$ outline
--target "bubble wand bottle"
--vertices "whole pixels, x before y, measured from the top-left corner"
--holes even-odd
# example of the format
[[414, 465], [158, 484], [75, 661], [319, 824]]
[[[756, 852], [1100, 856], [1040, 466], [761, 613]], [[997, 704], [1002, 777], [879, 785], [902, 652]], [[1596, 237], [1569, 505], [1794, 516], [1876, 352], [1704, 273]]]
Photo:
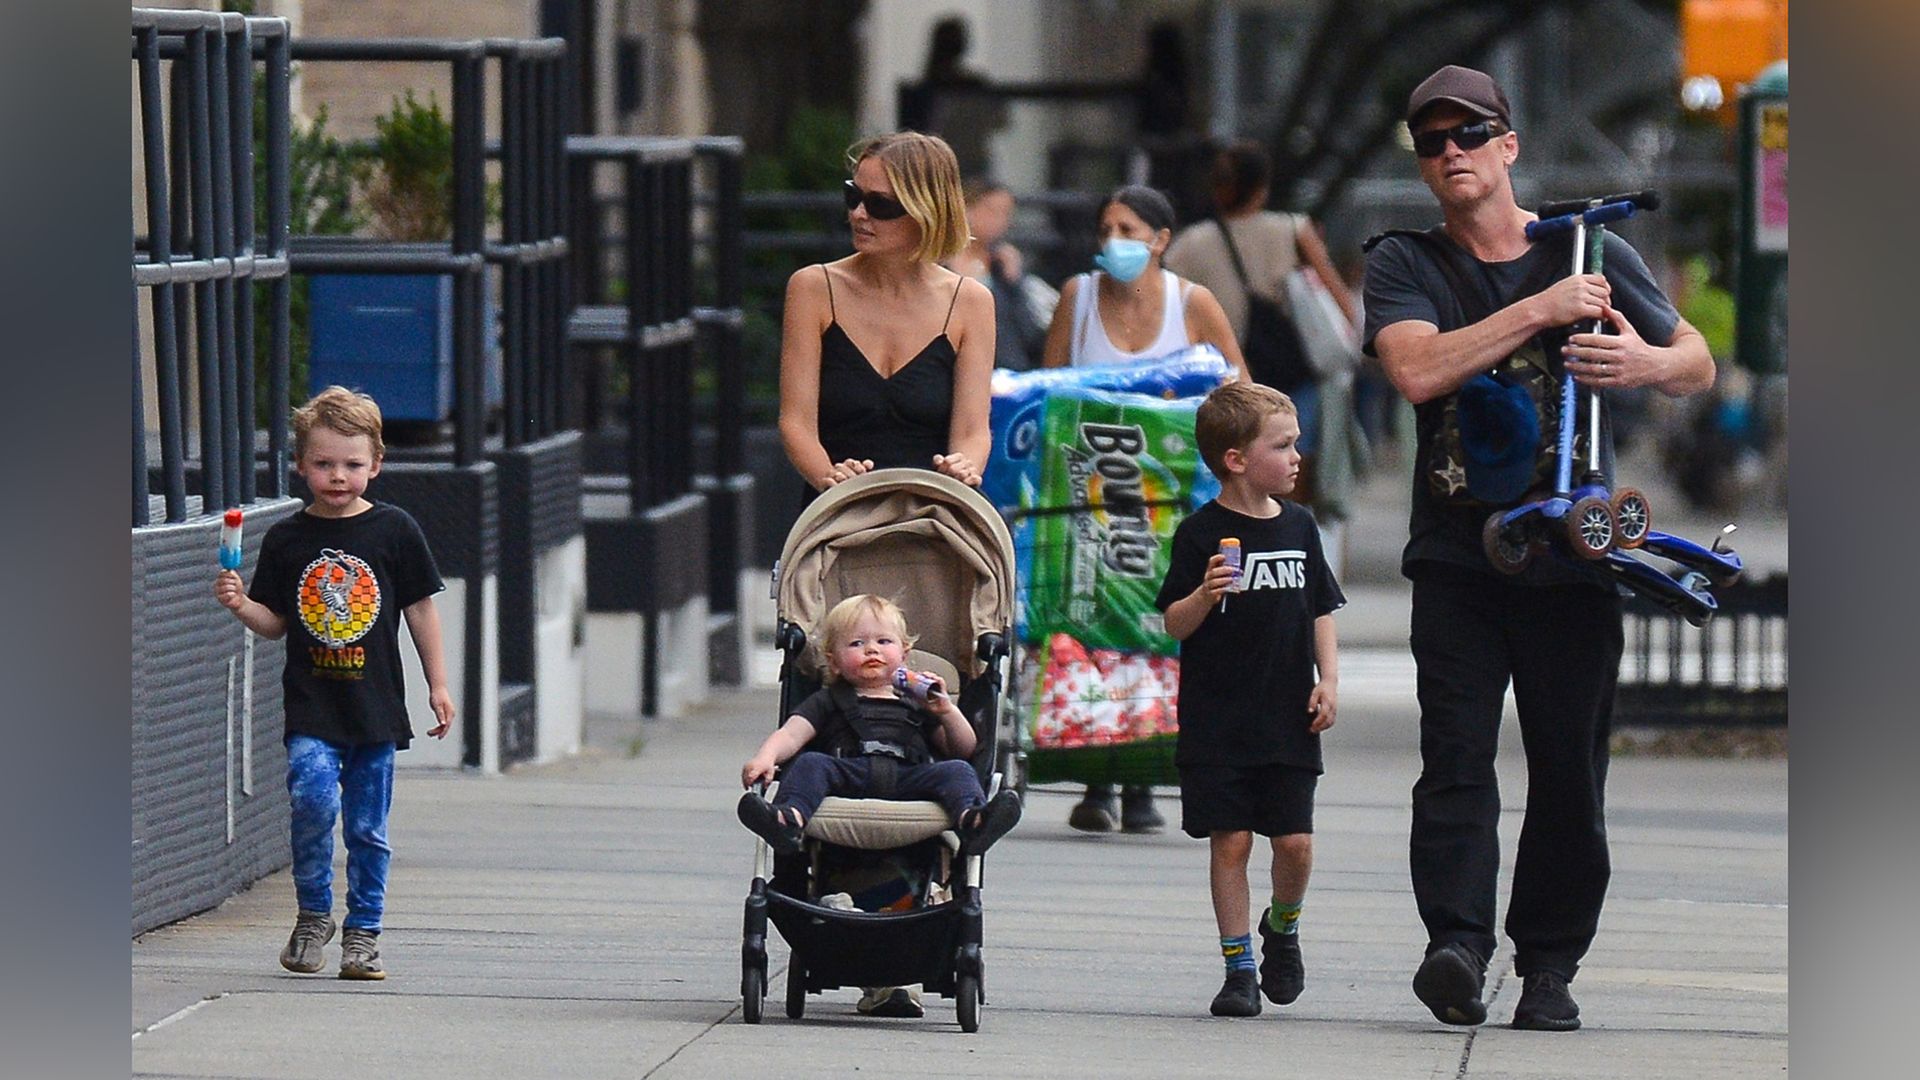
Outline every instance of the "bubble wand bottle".
[[[1219, 553], [1225, 560], [1226, 565], [1233, 569], [1234, 577], [1228, 592], [1241, 592], [1242, 549], [1240, 539], [1233, 537], [1221, 538], [1219, 545]], [[1221, 598], [1221, 610], [1223, 614], [1226, 609], [1227, 596]]]

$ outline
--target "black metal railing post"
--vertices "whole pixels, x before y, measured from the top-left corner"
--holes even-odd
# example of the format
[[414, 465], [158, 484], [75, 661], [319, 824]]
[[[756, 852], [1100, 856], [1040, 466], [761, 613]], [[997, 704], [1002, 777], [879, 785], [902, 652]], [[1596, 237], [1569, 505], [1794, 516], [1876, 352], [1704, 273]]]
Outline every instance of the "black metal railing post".
[[[278, 31], [267, 40], [265, 58], [268, 225], [265, 249], [273, 265], [269, 287], [270, 347], [267, 409], [268, 423], [268, 496], [285, 497], [289, 459], [288, 411], [292, 280], [288, 269], [291, 208], [289, 194], [291, 139], [290, 83], [290, 39], [285, 22], [280, 22]], [[254, 240], [257, 260], [261, 241], [256, 233]]]
[[[271, 310], [274, 355], [267, 358], [269, 380], [284, 402], [287, 328], [285, 241], [269, 238], [267, 255], [256, 238], [257, 200], [264, 198], [270, 230], [284, 237], [288, 215], [287, 20], [195, 11], [133, 9], [131, 57], [136, 66], [147, 233], [134, 235], [133, 275], [136, 328], [140, 288], [148, 290], [153, 318], [153, 392], [159, 415], [159, 484], [168, 523], [189, 518], [188, 402], [197, 400], [200, 412], [196, 475], [203, 514], [255, 501], [256, 398], [252, 289], [269, 281], [280, 299]], [[267, 58], [264, 80], [269, 116], [269, 180], [263, 193], [254, 185], [254, 60]], [[285, 411], [276, 406], [270, 436], [281, 448], [275, 472], [284, 475]], [[132, 432], [144, 467], [150, 468], [143, 401]], [[142, 504], [132, 516], [135, 526], [151, 523], [152, 509]], [[275, 478], [269, 494], [284, 495], [284, 482]], [[141, 340], [136, 333], [134, 359], [141, 361]], [[144, 366], [136, 383], [145, 393]]]

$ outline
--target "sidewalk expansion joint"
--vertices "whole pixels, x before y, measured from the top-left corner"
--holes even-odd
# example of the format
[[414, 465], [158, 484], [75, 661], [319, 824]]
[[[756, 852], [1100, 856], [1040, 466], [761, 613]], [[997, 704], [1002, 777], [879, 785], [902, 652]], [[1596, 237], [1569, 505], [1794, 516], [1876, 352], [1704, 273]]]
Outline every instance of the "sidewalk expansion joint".
[[[1471, 1056], [1474, 1042], [1483, 1025], [1470, 1029], [1465, 1036], [1461, 1055], [1454, 1080], [1464, 1080], [1468, 1076]], [[1507, 976], [1510, 972], [1510, 967], [1503, 965], [1500, 974], [1495, 980], [1491, 992], [1487, 995], [1486, 1003], [1491, 1016], [1492, 1007], [1498, 998]]]
[[225, 991], [207, 996], [147, 1026], [132, 1032], [131, 1038], [136, 1039], [167, 1026], [214, 1002], [230, 996], [230, 992]]

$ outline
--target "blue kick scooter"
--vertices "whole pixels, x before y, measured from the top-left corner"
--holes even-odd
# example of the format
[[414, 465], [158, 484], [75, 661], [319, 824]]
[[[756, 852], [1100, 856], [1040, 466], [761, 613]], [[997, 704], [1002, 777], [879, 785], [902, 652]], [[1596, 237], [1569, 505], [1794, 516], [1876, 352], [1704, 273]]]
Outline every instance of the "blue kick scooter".
[[[1566, 559], [1595, 566], [1618, 582], [1699, 628], [1718, 610], [1710, 587], [1731, 585], [1743, 571], [1743, 561], [1727, 544], [1737, 526], [1727, 525], [1709, 548], [1653, 529], [1651, 507], [1642, 492], [1624, 487], [1610, 493], [1600, 463], [1600, 400], [1598, 392], [1579, 387], [1571, 373], [1563, 372], [1558, 426], [1556, 487], [1554, 495], [1490, 515], [1483, 530], [1483, 548], [1496, 569], [1518, 575], [1542, 549]], [[1657, 192], [1642, 191], [1547, 204], [1525, 231], [1530, 242], [1565, 231], [1573, 232], [1572, 275], [1601, 271], [1606, 224], [1659, 208]], [[1574, 482], [1576, 427], [1585, 395], [1586, 462], [1577, 487]], [[1677, 563], [1682, 569], [1675, 577], [1627, 553], [1639, 549]], [[1590, 332], [1601, 332], [1597, 319]]]

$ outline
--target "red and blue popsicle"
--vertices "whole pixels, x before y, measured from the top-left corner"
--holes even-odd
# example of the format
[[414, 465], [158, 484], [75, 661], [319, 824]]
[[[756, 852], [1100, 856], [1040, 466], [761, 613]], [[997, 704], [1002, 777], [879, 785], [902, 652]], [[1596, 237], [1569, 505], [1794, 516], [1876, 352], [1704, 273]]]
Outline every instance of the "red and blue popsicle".
[[242, 543], [244, 513], [238, 507], [225, 511], [220, 537], [219, 557], [220, 565], [227, 570], [238, 571], [242, 565], [244, 553]]

